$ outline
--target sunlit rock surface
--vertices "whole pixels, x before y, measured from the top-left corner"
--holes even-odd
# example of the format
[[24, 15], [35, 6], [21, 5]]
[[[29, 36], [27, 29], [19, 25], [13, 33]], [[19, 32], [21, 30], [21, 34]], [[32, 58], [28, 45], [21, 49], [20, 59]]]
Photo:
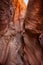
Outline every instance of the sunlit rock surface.
[[23, 23], [23, 22], [26, 10], [26, 5], [23, 0], [17, 0], [19, 1], [15, 0], [14, 0], [15, 8], [15, 9], [14, 22], [16, 31], [20, 32], [21, 30], [22, 32], [23, 26], [22, 27]]

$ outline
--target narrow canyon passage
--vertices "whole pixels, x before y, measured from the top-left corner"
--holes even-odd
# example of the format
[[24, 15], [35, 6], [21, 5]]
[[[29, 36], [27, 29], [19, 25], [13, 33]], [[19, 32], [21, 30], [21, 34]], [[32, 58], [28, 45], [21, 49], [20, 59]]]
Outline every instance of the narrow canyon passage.
[[0, 0], [0, 65], [43, 65], [43, 0]]

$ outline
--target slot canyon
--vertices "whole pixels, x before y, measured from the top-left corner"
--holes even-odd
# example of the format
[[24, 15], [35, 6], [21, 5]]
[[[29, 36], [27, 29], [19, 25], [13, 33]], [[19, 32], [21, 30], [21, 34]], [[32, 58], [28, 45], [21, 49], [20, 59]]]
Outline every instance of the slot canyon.
[[43, 0], [0, 0], [0, 65], [43, 65]]

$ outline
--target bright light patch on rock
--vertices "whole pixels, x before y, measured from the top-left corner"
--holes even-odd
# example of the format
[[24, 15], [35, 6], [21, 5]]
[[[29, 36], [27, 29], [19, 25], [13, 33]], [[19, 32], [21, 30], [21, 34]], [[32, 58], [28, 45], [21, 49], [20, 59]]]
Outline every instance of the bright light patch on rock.
[[25, 4], [27, 5], [28, 4], [28, 0], [24, 0]]

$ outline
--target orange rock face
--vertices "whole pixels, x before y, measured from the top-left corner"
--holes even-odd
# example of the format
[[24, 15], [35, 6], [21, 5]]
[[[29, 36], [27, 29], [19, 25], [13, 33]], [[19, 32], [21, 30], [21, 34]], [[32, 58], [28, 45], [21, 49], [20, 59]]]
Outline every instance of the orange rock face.
[[25, 10], [26, 12], [26, 5], [23, 0], [14, 0], [15, 9], [14, 22], [16, 31], [20, 31], [20, 27], [22, 26], [23, 22], [21, 24], [21, 21], [23, 21]]

